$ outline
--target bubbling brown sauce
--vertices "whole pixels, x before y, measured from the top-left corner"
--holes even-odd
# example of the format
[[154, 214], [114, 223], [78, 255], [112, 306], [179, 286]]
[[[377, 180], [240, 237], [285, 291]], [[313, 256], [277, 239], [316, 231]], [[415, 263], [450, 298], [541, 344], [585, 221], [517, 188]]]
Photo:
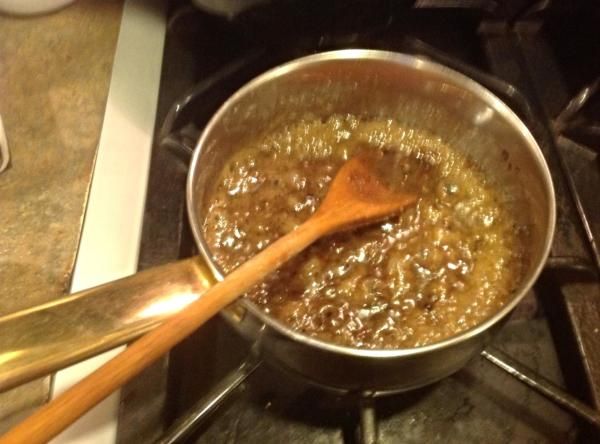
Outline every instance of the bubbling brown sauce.
[[496, 312], [507, 302], [523, 274], [525, 228], [517, 224], [502, 196], [468, 158], [432, 134], [407, 128], [393, 120], [361, 120], [355, 116], [336, 116], [326, 120], [306, 119], [254, 140], [240, 148], [226, 164], [207, 198], [208, 212], [203, 224], [204, 234], [215, 260], [225, 272], [229, 272], [274, 241], [306, 220], [316, 209], [340, 166], [359, 151], [369, 149], [383, 158], [387, 171], [394, 171], [392, 186], [418, 193], [418, 202], [393, 218], [384, 222], [322, 239], [275, 272], [246, 295], [267, 313], [296, 330], [315, 338], [347, 346], [376, 349], [416, 347], [439, 341], [476, 325]]

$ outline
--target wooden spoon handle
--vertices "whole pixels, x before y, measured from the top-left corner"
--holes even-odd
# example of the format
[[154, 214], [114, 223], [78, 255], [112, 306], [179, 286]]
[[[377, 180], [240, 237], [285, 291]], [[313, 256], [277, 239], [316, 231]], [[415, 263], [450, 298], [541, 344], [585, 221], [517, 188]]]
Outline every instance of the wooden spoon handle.
[[295, 230], [277, 241], [232, 272], [221, 282], [212, 287], [201, 297], [153, 331], [144, 336], [97, 370], [41, 408], [0, 438], [0, 444], [44, 443], [55, 436], [115, 390], [120, 387], [194, 331], [206, 321], [286, 261], [317, 239], [330, 228], [325, 217], [313, 217]]

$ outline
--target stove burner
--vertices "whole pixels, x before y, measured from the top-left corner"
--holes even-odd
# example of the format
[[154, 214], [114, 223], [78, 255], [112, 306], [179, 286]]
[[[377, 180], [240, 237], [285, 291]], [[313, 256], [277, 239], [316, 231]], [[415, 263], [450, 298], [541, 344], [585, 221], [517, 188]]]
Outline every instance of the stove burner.
[[[580, 112], [590, 100], [597, 93], [600, 88], [600, 76], [590, 84], [584, 87], [567, 105], [554, 121], [554, 129], [558, 134], [571, 129], [578, 129], [592, 136], [600, 137], [600, 122], [591, 122], [583, 116], [577, 116]], [[594, 149], [600, 149], [599, 145]]]
[[[251, 355], [242, 365], [225, 376], [208, 395], [202, 398], [195, 404], [169, 428], [157, 444], [174, 444], [180, 442], [192, 435], [204, 422], [208, 420], [211, 414], [251, 376], [261, 363], [260, 359], [255, 355]], [[593, 425], [600, 428], [600, 413], [570, 395], [550, 381], [515, 360], [505, 353], [495, 347], [491, 346], [481, 353], [484, 358], [535, 390], [539, 393]], [[357, 441], [364, 444], [377, 443], [378, 437], [375, 398], [368, 393], [356, 395], [348, 395], [359, 411], [359, 425], [356, 429]]]

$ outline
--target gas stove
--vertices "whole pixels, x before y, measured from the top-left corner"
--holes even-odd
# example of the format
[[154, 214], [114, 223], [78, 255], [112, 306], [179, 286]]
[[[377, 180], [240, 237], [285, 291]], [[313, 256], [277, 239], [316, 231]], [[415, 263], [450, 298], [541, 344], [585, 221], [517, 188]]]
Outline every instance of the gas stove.
[[190, 153], [204, 124], [227, 97], [254, 76], [283, 62], [315, 52], [345, 48], [383, 49], [424, 56], [473, 77], [504, 100], [525, 122], [543, 150], [551, 170], [557, 195], [558, 222], [550, 260], [541, 278], [494, 341], [490, 354], [474, 359], [466, 368], [434, 385], [403, 394], [380, 398], [335, 394], [286, 373], [264, 361], [222, 319], [213, 319], [122, 390], [117, 442], [259, 442], [263, 443], [362, 442], [598, 442], [599, 431], [486, 361], [501, 357], [506, 364], [512, 358], [532, 370], [536, 379], [544, 377], [594, 408], [600, 408], [600, 257], [598, 246], [600, 231], [600, 173], [598, 162], [600, 143], [600, 47], [595, 24], [600, 23], [600, 9], [588, 2], [553, 2], [447, 1], [289, 1], [265, 2], [227, 19], [204, 12], [186, 2], [176, 1], [170, 3], [157, 117], [139, 260], [140, 270], [196, 254], [186, 215], [185, 180]]

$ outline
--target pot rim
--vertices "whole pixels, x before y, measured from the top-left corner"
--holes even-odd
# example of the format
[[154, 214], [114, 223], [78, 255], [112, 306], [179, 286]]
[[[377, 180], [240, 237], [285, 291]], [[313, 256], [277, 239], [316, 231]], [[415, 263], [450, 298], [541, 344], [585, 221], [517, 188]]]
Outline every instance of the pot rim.
[[292, 329], [262, 311], [256, 304], [244, 297], [236, 301], [264, 323], [289, 339], [327, 351], [362, 358], [394, 358], [414, 356], [457, 345], [482, 334], [508, 315], [524, 297], [536, 281], [545, 264], [551, 248], [556, 222], [556, 207], [553, 183], [547, 164], [539, 146], [527, 127], [515, 113], [498, 97], [476, 81], [452, 69], [419, 56], [387, 51], [366, 49], [346, 49], [319, 53], [295, 59], [270, 69], [247, 82], [223, 103], [204, 128], [194, 150], [187, 179], [186, 190], [187, 213], [196, 244], [201, 254], [217, 280], [223, 280], [223, 274], [213, 261], [200, 229], [201, 225], [194, 208], [194, 180], [199, 166], [199, 158], [208, 136], [216, 124], [233, 104], [260, 85], [282, 76], [302, 66], [335, 60], [375, 60], [399, 64], [412, 69], [432, 72], [444, 76], [479, 97], [485, 103], [501, 115], [515, 130], [519, 132], [527, 143], [543, 176], [545, 190], [548, 195], [548, 220], [542, 253], [538, 262], [520, 286], [520, 291], [499, 311], [478, 325], [438, 342], [418, 347], [391, 349], [364, 349], [339, 345], [313, 338]]

